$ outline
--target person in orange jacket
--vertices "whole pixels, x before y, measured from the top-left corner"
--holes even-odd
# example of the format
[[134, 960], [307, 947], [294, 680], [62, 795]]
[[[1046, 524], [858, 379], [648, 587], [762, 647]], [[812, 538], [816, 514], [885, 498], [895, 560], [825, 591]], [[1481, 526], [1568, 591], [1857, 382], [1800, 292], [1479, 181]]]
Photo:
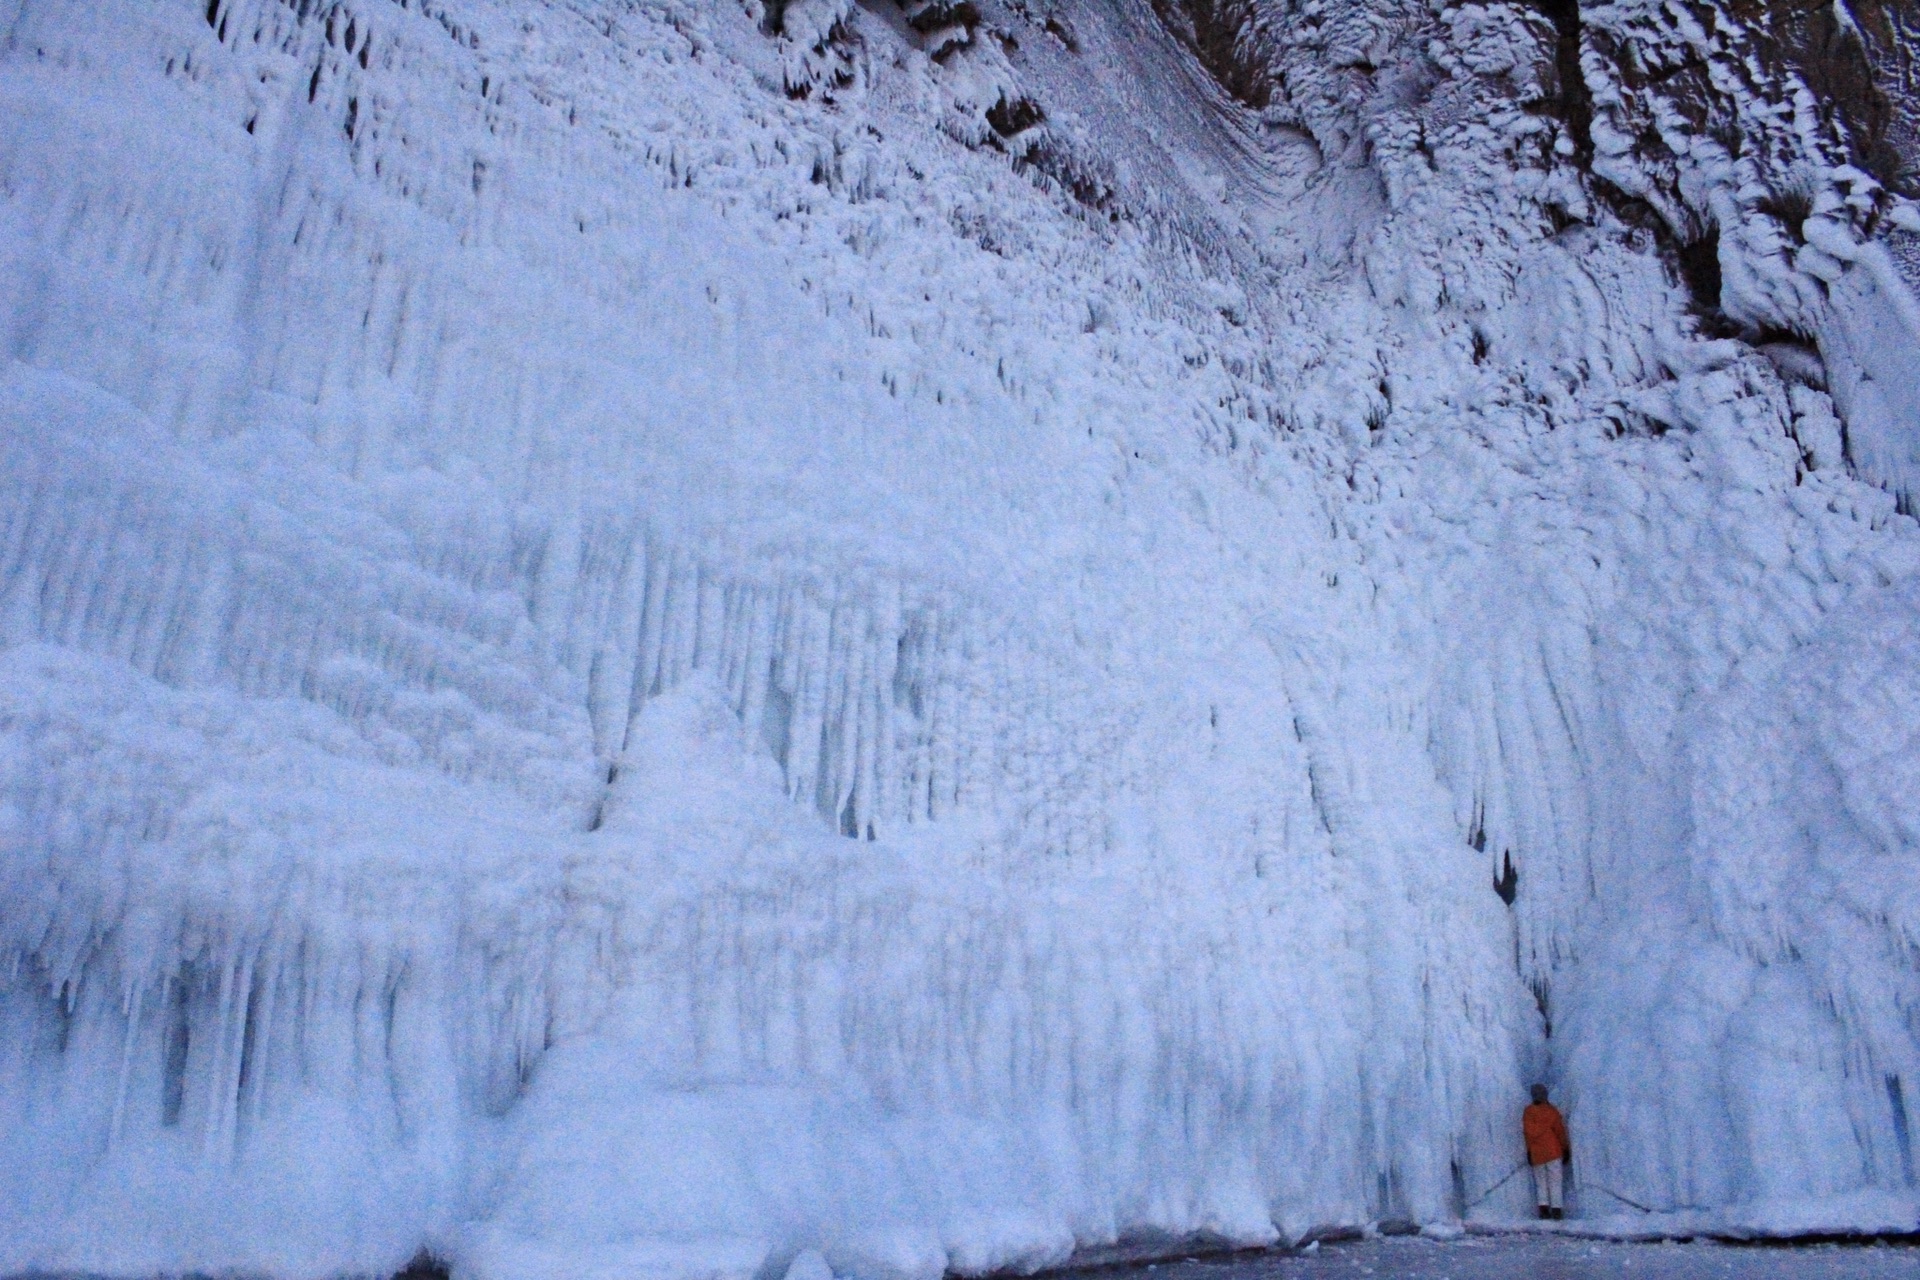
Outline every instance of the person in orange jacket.
[[1548, 1101], [1548, 1088], [1543, 1084], [1534, 1084], [1531, 1091], [1533, 1102], [1523, 1110], [1522, 1127], [1536, 1193], [1539, 1215], [1542, 1220], [1559, 1220], [1564, 1218], [1563, 1197], [1564, 1170], [1571, 1157], [1571, 1145], [1562, 1113]]

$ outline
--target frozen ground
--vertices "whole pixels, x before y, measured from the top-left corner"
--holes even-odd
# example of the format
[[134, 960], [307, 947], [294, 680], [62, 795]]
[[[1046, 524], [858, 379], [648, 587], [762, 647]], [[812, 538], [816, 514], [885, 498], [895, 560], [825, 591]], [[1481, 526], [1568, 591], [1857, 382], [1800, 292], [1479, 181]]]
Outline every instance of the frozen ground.
[[1773, 1247], [1704, 1242], [1623, 1243], [1538, 1234], [1488, 1236], [1475, 1235], [1444, 1241], [1402, 1236], [1325, 1243], [1310, 1253], [1267, 1253], [1070, 1273], [1079, 1280], [1194, 1280], [1414, 1280], [1880, 1280], [1920, 1273], [1920, 1247], [1909, 1245], [1808, 1245]]

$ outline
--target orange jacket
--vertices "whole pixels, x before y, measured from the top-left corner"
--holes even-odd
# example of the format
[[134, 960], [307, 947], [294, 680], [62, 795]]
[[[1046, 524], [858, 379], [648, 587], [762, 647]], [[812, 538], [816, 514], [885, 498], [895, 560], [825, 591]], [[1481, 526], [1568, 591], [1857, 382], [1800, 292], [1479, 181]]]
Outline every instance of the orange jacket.
[[1529, 1162], [1534, 1165], [1541, 1165], [1565, 1158], [1570, 1150], [1570, 1142], [1563, 1117], [1556, 1107], [1549, 1103], [1536, 1103], [1526, 1107], [1523, 1113], [1523, 1129]]

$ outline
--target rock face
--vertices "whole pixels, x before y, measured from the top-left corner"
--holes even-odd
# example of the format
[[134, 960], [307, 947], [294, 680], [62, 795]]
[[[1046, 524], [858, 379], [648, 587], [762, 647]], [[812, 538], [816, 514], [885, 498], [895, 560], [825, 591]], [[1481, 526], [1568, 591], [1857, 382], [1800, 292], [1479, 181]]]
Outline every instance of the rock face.
[[0, 33], [0, 780], [0, 1271], [337, 1273], [398, 1268], [424, 1248], [474, 1277], [974, 1274], [1195, 1236], [1257, 1244], [1332, 1226], [1523, 1214], [1516, 1117], [1530, 1081], [1549, 1080], [1569, 1117], [1587, 1217], [1628, 1196], [1691, 1231], [1911, 1227], [1920, 953], [1920, 377], [1907, 12], [1830, 5], [998, 0], [574, 3], [491, 0], [20, 0]]
[[1834, 110], [1854, 163], [1874, 176], [1889, 191], [1910, 198], [1920, 191], [1915, 185], [1920, 173], [1920, 86], [1914, 79], [1914, 60], [1920, 28], [1920, 11], [1905, 3], [1840, 6], [1768, 6], [1763, 20], [1749, 14], [1737, 15], [1767, 31], [1779, 47], [1773, 64], [1799, 76], [1818, 99]]

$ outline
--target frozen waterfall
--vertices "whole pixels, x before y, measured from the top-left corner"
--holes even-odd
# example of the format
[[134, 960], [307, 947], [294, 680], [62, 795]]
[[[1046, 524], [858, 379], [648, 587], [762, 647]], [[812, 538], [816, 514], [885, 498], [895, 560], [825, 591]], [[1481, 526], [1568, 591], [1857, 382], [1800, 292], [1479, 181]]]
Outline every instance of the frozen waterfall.
[[1920, 526], [1916, 524], [1920, 215], [1786, 36], [1724, 6], [1149, 0], [12, 0], [0, 9], [0, 1272], [386, 1274], [424, 1248], [475, 1280], [575, 1274], [763, 1280], [802, 1260], [860, 1280], [1035, 1270], [1083, 1251], [1291, 1241], [1336, 1228], [1514, 1217], [1524, 1086], [1550, 1080], [1572, 1125], [1578, 1174], [1705, 1231], [1913, 1230], [1920, 1019]]

